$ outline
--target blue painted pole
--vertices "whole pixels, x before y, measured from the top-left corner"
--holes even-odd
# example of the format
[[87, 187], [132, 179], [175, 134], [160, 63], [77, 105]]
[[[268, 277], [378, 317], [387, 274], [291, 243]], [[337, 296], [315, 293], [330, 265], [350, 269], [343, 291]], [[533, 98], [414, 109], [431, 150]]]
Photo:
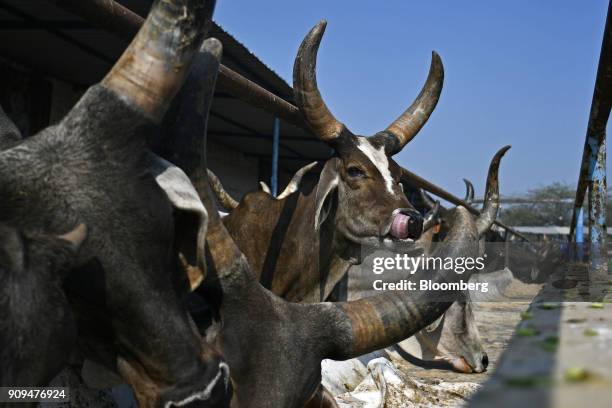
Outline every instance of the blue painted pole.
[[588, 139], [590, 158], [588, 178], [589, 182], [589, 216], [590, 262], [594, 280], [608, 280], [607, 259], [607, 248], [606, 241], [607, 237], [606, 224], [606, 205], [607, 201], [606, 172], [606, 137], [604, 132], [603, 138], [601, 135], [591, 136]]
[[277, 196], [278, 186], [278, 163], [279, 149], [280, 127], [280, 122], [279, 118], [274, 118], [273, 127], [273, 135], [272, 158], [271, 185], [271, 194], [275, 197]]
[[578, 212], [576, 217], [577, 221], [575, 235], [576, 253], [577, 261], [583, 261], [584, 257], [583, 251], [584, 239], [584, 211], [583, 207], [577, 209], [574, 210]]

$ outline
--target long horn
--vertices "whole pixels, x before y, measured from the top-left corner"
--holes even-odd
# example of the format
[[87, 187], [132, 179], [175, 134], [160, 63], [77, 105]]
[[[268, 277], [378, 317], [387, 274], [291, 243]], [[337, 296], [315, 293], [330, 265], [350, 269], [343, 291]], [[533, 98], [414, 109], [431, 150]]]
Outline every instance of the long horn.
[[424, 189], [420, 188], [419, 187], [419, 191], [421, 200], [426, 207], [430, 210], [432, 210], [436, 205], [437, 201], [435, 201], [426, 193]]
[[303, 40], [301, 44], [294, 62], [293, 79], [294, 98], [297, 106], [299, 108], [315, 135], [325, 142], [330, 143], [339, 137], [345, 128], [343, 124], [337, 120], [329, 110], [322, 98], [317, 86], [316, 73], [316, 62], [318, 49], [327, 24], [326, 20], [322, 20], [314, 27], [310, 31]]
[[386, 132], [394, 136], [397, 143], [392, 143], [389, 145], [394, 146], [390, 154], [398, 153], [404, 146], [414, 138], [427, 121], [437, 104], [443, 87], [444, 73], [443, 65], [440, 56], [433, 50], [431, 64], [428, 77], [421, 91], [417, 97], [407, 110], [402, 113], [393, 123], [386, 128]]
[[466, 188], [466, 193], [464, 199], [465, 202], [469, 204], [473, 203], [475, 191], [474, 187], [470, 180], [463, 178]]
[[230, 211], [234, 209], [239, 205], [238, 201], [231, 197], [229, 193], [225, 190], [222, 184], [216, 174], [209, 169], [207, 171], [210, 185], [212, 190], [217, 198], [218, 202], [220, 203], [223, 208]]
[[496, 219], [500, 203], [499, 202], [499, 191], [498, 172], [501, 159], [511, 146], [508, 145], [501, 148], [494, 156], [491, 161], [489, 168], [486, 185], [486, 189], [482, 213], [476, 218], [476, 225], [479, 236], [481, 236], [488, 231]]
[[[436, 320], [461, 294], [457, 291], [448, 291], [443, 298], [428, 291], [421, 292], [419, 296], [399, 291], [391, 291], [355, 301], [333, 304], [339, 311], [335, 321], [330, 321], [330, 331], [336, 339], [334, 353], [328, 358], [343, 360], [386, 347], [410, 337]], [[446, 239], [447, 244], [442, 246], [432, 256], [444, 258], [478, 257], [478, 238], [474, 218], [465, 208], [457, 207], [456, 220]], [[459, 274], [454, 271], [434, 270], [426, 272], [434, 283], [452, 283], [469, 278], [469, 273]], [[347, 321], [348, 323], [337, 323]]]
[[[165, 144], [169, 150], [174, 164], [180, 167], [190, 179], [197, 193], [201, 197], [208, 188], [209, 181], [206, 169], [206, 136], [209, 112], [212, 101], [222, 53], [222, 45], [216, 38], [208, 38], [202, 44], [201, 48], [194, 56], [189, 74], [183, 86], [173, 102], [172, 114], [166, 115], [164, 123], [166, 127]], [[177, 237], [176, 243], [180, 254], [182, 264], [187, 272], [192, 290], [198, 286], [204, 278], [206, 271], [205, 255], [203, 251], [198, 250], [193, 257], [193, 242], [185, 235]], [[205, 217], [200, 219], [200, 227], [197, 232], [196, 241], [196, 248], [204, 248], [207, 230], [211, 216], [208, 212]]]
[[299, 186], [304, 175], [308, 172], [315, 166], [316, 166], [317, 162], [315, 161], [299, 169], [292, 178], [291, 180], [283, 191], [277, 198], [279, 200], [283, 199], [291, 194], [292, 194], [298, 190]]
[[104, 86], [118, 94], [154, 122], [159, 122], [176, 93], [180, 88], [190, 69], [192, 58], [198, 50], [206, 34], [216, 0], [156, 0], [146, 20], [134, 39], [102, 82]]

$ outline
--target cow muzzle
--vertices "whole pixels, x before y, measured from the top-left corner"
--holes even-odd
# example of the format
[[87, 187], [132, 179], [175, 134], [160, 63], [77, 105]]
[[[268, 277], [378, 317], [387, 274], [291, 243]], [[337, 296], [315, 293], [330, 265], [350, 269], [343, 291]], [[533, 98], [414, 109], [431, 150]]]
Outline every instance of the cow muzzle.
[[390, 235], [398, 239], [417, 239], [421, 236], [423, 229], [423, 218], [419, 212], [411, 209], [398, 209], [393, 212], [390, 230], [389, 231]]

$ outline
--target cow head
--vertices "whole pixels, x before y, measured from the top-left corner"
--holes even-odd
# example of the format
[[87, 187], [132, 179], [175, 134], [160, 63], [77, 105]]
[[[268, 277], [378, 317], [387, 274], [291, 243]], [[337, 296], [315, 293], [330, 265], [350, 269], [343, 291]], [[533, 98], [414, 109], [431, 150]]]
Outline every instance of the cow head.
[[418, 238], [422, 230], [422, 217], [404, 196], [400, 182], [401, 169], [391, 157], [402, 149], [418, 132], [426, 122], [436, 105], [442, 88], [443, 78], [443, 67], [439, 56], [434, 52], [428, 78], [421, 92], [412, 105], [384, 130], [372, 136], [366, 137], [356, 135], [334, 117], [325, 104], [317, 87], [316, 74], [316, 56], [326, 25], [326, 21], [320, 21], [305, 37], [299, 49], [294, 65], [293, 80], [295, 102], [315, 135], [335, 149], [335, 156], [326, 163], [322, 172], [316, 195], [315, 214], [315, 228], [319, 228], [329, 214], [333, 198], [337, 198], [335, 217], [336, 225], [341, 234], [354, 242], [371, 244], [389, 238], [395, 239]]
[[[465, 373], [480, 373], [486, 370], [488, 363], [488, 356], [485, 351], [476, 325], [471, 302], [467, 300], [460, 300], [453, 303], [449, 309], [437, 320], [411, 338], [398, 344], [401, 348], [415, 357], [425, 362], [424, 366], [427, 366], [427, 362], [443, 362], [450, 365], [454, 370]], [[405, 356], [410, 361], [414, 360]]]
[[[33, 236], [25, 235], [15, 228], [0, 224], [0, 307], [0, 385], [42, 385], [49, 381], [60, 368], [74, 346], [76, 333], [75, 324], [62, 288], [62, 284], [76, 257], [76, 252], [86, 237], [86, 228], [82, 223], [72, 231], [62, 236]], [[39, 358], [39, 350], [45, 350], [45, 358]]]

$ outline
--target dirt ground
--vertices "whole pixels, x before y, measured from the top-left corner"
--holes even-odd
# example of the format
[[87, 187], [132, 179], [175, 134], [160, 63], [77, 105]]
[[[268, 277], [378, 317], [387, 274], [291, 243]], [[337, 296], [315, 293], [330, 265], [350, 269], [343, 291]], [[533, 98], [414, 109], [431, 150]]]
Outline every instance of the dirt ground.
[[[479, 389], [473, 384], [483, 384], [495, 369], [503, 352], [511, 339], [517, 325], [521, 320], [521, 313], [527, 309], [532, 300], [541, 289], [542, 285], [526, 285], [514, 280], [504, 291], [505, 298], [499, 301], [479, 302], [474, 304], [474, 311], [479, 331], [489, 358], [489, 365], [486, 372], [478, 374], [464, 374], [446, 370], [421, 368], [405, 362], [394, 361], [401, 372], [407, 375], [407, 377], [423, 383], [432, 385], [435, 389], [440, 383], [455, 383], [459, 388], [465, 390], [458, 393], [463, 397], [468, 397]], [[449, 401], [439, 401], [439, 406], [462, 406], [462, 398]], [[422, 406], [433, 406], [429, 403]]]

